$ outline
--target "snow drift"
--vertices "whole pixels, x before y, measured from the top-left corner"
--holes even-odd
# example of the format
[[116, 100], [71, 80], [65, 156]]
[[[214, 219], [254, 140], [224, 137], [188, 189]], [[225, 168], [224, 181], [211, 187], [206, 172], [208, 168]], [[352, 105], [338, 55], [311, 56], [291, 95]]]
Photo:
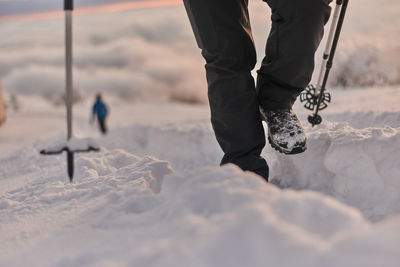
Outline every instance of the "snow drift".
[[[399, 170], [399, 158], [394, 149], [400, 145], [400, 129], [392, 127], [355, 129], [346, 124], [325, 122], [320, 128], [307, 128], [310, 146], [305, 154], [292, 157], [283, 156], [268, 148], [265, 152], [273, 174], [270, 185], [254, 174], [244, 173], [234, 166], [215, 167], [219, 154], [208, 122], [161, 126], [127, 126], [100, 140], [104, 147], [99, 153], [77, 155], [76, 183], [66, 184], [64, 157], [41, 157], [36, 149], [44, 145], [41, 141], [0, 161], [0, 180], [2, 191], [0, 202], [1, 234], [2, 238], [0, 266], [111, 266], [266, 266], [359, 266], [397, 266], [400, 259], [397, 249], [400, 245]], [[162, 161], [144, 154], [158, 156]]]
[[388, 126], [384, 128], [373, 128], [355, 129], [344, 123], [334, 123], [326, 122], [320, 127], [309, 129], [309, 136], [308, 151], [302, 155], [291, 157], [277, 156], [276, 165], [272, 165], [273, 181], [284, 188], [288, 187], [296, 189], [308, 189], [315, 190], [334, 197], [338, 200], [356, 208], [362, 212], [366, 218], [372, 221], [380, 220], [390, 215], [400, 213], [400, 183], [399, 176], [400, 172], [398, 148], [400, 144], [400, 128], [392, 128]]
[[[98, 139], [102, 149], [97, 153], [76, 155], [76, 175], [74, 184], [67, 183], [65, 156], [41, 157], [38, 152], [49, 144], [65, 139], [64, 111], [37, 97], [57, 98], [63, 90], [63, 34], [62, 20], [4, 24], [2, 30], [0, 70], [4, 76], [6, 96], [18, 94], [21, 110], [9, 113], [10, 119], [0, 133], [0, 266], [217, 266], [378, 267], [398, 267], [400, 260], [400, 198], [399, 170], [400, 123], [398, 99], [400, 90], [394, 86], [384, 91], [380, 87], [369, 90], [333, 91], [335, 102], [324, 114], [324, 123], [316, 128], [308, 128], [309, 146], [306, 153], [290, 157], [284, 156], [267, 147], [263, 153], [271, 168], [271, 179], [269, 184], [256, 175], [243, 172], [234, 166], [217, 167], [221, 155], [209, 122], [207, 108], [181, 105], [142, 105], [143, 100], [206, 103], [205, 81], [203, 63], [182, 8], [141, 12], [126, 12], [77, 18], [75, 22], [76, 86], [89, 96], [100, 90], [138, 101], [134, 104], [112, 100], [111, 133]], [[395, 41], [398, 35], [390, 34], [394, 39], [382, 39], [382, 49], [340, 49], [337, 62], [337, 84], [392, 84], [398, 74], [398, 63], [391, 66], [380, 54], [388, 47], [396, 51]], [[261, 58], [268, 26], [265, 22], [268, 6], [260, 2], [252, 7], [255, 40]], [[73, 108], [76, 133], [85, 136], [96, 135], [88, 123], [89, 103], [85, 100]], [[361, 28], [369, 28], [359, 22], [346, 25], [357, 46], [365, 44], [358, 34]], [[400, 17], [392, 11], [388, 17], [392, 25]], [[373, 9], [376, 5], [362, 2], [361, 6]], [[365, 19], [365, 8], [358, 15]], [[15, 150], [18, 144], [25, 148]]]
[[400, 69], [398, 65], [392, 63], [388, 58], [392, 56], [390, 52], [384, 51], [377, 46], [369, 45], [355, 45], [357, 46], [344, 45], [338, 52], [330, 77], [329, 84], [334, 87], [338, 87], [353, 88], [357, 86], [360, 87], [383, 86], [399, 84], [400, 82]]

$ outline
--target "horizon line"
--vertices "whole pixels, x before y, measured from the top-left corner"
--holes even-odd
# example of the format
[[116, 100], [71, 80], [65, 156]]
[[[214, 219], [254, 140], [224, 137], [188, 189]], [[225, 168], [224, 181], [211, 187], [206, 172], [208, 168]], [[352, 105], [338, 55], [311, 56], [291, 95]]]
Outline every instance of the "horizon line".
[[[169, 7], [178, 6], [182, 5], [182, 0], [150, 0], [148, 1], [128, 2], [108, 4], [101, 5], [95, 6], [78, 8], [73, 11], [74, 16], [79, 16], [91, 14], [96, 14], [117, 12], [121, 11], [142, 9], [155, 8]], [[48, 11], [50, 12], [28, 13], [24, 14], [12, 15], [0, 16], [0, 24], [3, 23], [25, 21], [45, 20], [62, 18], [64, 15], [64, 11]]]

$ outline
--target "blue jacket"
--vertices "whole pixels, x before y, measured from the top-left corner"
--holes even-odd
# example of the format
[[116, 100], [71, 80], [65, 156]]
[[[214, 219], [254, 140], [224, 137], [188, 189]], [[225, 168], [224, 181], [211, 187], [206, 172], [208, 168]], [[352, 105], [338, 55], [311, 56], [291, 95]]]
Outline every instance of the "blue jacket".
[[100, 100], [97, 100], [94, 105], [93, 108], [93, 116], [97, 114], [97, 118], [100, 120], [104, 120], [107, 116], [108, 112], [107, 106]]

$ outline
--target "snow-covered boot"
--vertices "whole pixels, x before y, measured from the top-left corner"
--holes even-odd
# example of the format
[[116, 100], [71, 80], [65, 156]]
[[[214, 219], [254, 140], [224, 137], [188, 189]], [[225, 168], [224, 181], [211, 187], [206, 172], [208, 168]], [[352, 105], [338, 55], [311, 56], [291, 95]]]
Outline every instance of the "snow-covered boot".
[[267, 110], [261, 107], [260, 106], [260, 110], [263, 120], [265, 120], [268, 126], [268, 136], [269, 142], [273, 148], [282, 153], [289, 154], [296, 154], [304, 152], [306, 149], [306, 138], [303, 127], [295, 114], [292, 109]]

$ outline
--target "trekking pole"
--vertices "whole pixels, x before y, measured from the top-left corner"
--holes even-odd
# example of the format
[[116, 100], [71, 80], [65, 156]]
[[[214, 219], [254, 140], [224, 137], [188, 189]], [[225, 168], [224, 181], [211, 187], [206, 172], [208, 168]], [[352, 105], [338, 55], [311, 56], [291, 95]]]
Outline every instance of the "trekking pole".
[[79, 140], [79, 139], [73, 137], [72, 116], [73, 92], [72, 62], [72, 22], [73, 0], [64, 0], [65, 20], [65, 57], [66, 79], [66, 100], [67, 134], [67, 143], [60, 144], [48, 149], [44, 149], [40, 151], [41, 154], [48, 155], [59, 154], [66, 150], [67, 154], [67, 168], [70, 181], [72, 183], [74, 172], [74, 153], [81, 152], [98, 151], [99, 148], [95, 141], [89, 138]]
[[[65, 48], [66, 58], [66, 99], [67, 121], [67, 140], [70, 140], [72, 136], [72, 108], [73, 96], [72, 73], [72, 18], [73, 4], [73, 0], [64, 0], [65, 20], [65, 40], [66, 44]], [[68, 150], [67, 153], [67, 162], [68, 174], [71, 182], [73, 178], [74, 168], [73, 160], [74, 162], [74, 155], [72, 151]]]
[[313, 84], [308, 85], [304, 92], [300, 94], [300, 101], [305, 103], [304, 107], [312, 111], [316, 110], [313, 115], [308, 116], [308, 120], [313, 126], [322, 123], [322, 117], [317, 113], [326, 108], [331, 101], [331, 96], [326, 90], [326, 86], [330, 71], [333, 64], [333, 60], [343, 24], [349, 0], [336, 0], [336, 4], [331, 26], [326, 45], [317, 84], [314, 88]]

